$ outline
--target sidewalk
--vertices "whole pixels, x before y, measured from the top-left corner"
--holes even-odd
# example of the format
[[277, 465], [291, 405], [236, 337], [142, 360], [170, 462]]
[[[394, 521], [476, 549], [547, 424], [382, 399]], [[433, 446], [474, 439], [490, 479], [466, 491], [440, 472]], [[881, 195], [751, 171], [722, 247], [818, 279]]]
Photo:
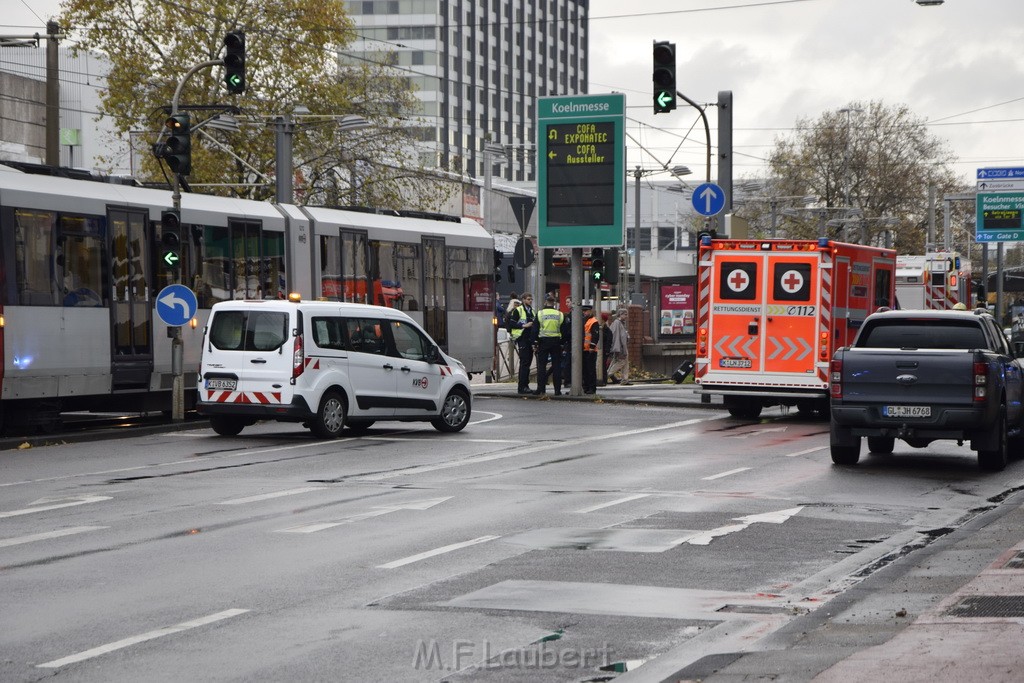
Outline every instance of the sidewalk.
[[[893, 680], [903, 683], [940, 683], [983, 680], [992, 683], [1024, 681], [1024, 492], [1019, 482], [1007, 481], [1008, 494], [959, 527], [920, 533], [927, 545], [912, 550], [803, 617], [799, 617], [745, 651], [712, 653], [673, 673], [670, 652], [619, 678], [624, 681], [731, 683], [756, 680], [851, 683]], [[515, 383], [487, 384], [481, 379], [473, 385], [474, 395], [515, 397], [524, 400], [601, 400], [722, 409], [720, 396], [705, 404], [694, 384], [644, 383], [599, 387], [596, 396], [554, 397], [517, 396]]]

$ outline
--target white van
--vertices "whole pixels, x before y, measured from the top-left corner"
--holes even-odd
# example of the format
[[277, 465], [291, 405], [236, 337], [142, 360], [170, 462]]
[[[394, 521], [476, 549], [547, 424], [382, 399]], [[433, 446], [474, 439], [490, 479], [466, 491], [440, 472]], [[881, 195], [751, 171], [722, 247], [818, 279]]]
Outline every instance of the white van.
[[359, 434], [379, 420], [428, 421], [441, 432], [458, 432], [468, 424], [471, 412], [471, 395], [468, 375], [462, 363], [444, 354], [427, 334], [404, 312], [390, 308], [350, 303], [250, 300], [215, 303], [203, 337], [202, 359], [198, 381], [197, 412], [210, 417], [212, 427], [219, 435], [232, 436], [261, 419], [303, 422], [320, 438], [337, 438], [344, 428]]

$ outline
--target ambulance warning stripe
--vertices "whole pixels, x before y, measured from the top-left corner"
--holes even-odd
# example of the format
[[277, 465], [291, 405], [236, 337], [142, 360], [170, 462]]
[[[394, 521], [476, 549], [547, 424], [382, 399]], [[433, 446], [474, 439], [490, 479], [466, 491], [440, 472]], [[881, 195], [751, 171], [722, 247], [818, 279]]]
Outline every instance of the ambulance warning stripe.
[[[734, 339], [729, 335], [724, 335], [716, 341], [713, 347], [716, 352], [721, 356], [752, 358], [754, 350], [753, 347], [757, 341], [757, 337], [752, 336], [746, 339], [746, 343], [741, 346], [738, 345], [745, 339], [742, 335], [737, 335]], [[734, 340], [729, 344], [730, 338]]]
[[202, 390], [203, 398], [204, 402], [249, 404], [282, 404], [282, 392], [248, 392], [226, 391], [214, 391]]
[[[820, 290], [822, 306], [819, 318], [819, 343], [828, 337], [831, 341], [832, 317], [833, 267], [832, 256], [828, 250], [822, 250], [821, 255], [821, 261], [819, 269], [821, 284]], [[816, 370], [820, 380], [827, 383], [827, 368], [818, 363]]]
[[[813, 346], [806, 340], [801, 337], [792, 338], [788, 337], [768, 337], [768, 341], [773, 344], [773, 348], [767, 356], [768, 360], [774, 360], [783, 352], [782, 360], [788, 360], [792, 359], [793, 355], [799, 351], [800, 353], [794, 360], [800, 361], [806, 358], [809, 354], [813, 353]], [[803, 347], [802, 352], [799, 347]]]
[[[711, 269], [710, 264], [702, 264], [699, 270], [697, 326], [698, 330], [707, 328], [709, 320], [711, 291]], [[708, 355], [702, 355], [698, 352], [694, 370], [694, 377], [697, 381], [708, 372]]]

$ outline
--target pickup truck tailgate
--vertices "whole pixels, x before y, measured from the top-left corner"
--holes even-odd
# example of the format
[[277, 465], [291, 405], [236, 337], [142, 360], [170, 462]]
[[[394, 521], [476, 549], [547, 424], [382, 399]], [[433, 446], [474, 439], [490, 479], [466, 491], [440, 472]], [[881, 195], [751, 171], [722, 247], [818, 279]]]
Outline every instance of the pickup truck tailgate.
[[856, 368], [843, 369], [843, 396], [845, 401], [855, 403], [864, 401], [877, 404], [962, 406], [969, 407], [973, 404], [974, 373], [974, 352], [965, 350], [902, 350], [896, 358], [890, 349], [858, 349]]

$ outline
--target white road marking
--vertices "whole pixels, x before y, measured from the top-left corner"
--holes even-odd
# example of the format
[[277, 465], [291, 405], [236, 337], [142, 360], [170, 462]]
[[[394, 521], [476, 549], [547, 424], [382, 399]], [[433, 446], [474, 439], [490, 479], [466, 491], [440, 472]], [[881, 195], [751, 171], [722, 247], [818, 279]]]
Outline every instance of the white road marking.
[[489, 418], [477, 421], [472, 421], [468, 424], [472, 425], [476, 425], [486, 423], [492, 421], [498, 420], [503, 418], [503, 414], [485, 411], [475, 411], [474, 414], [479, 414], [492, 415]]
[[[204, 456], [200, 459], [193, 457], [187, 459], [174, 461], [82, 473], [37, 479], [4, 483], [0, 483], [0, 488], [26, 484], [41, 483], [96, 476], [115, 474], [149, 469], [182, 465], [193, 465], [214, 460], [232, 458], [249, 455], [258, 455], [268, 453], [302, 448], [323, 447], [328, 443], [319, 440], [306, 443], [255, 450], [241, 449], [235, 452]], [[328, 444], [333, 445], [354, 440], [350, 438], [332, 440]]]
[[108, 500], [112, 500], [110, 496], [81, 496], [71, 499], [67, 499], [69, 502], [51, 504], [5, 512], [0, 512], [0, 519], [7, 518], [51, 510], [64, 508]]
[[[367, 440], [393, 442], [423, 442], [422, 437], [406, 437], [384, 436], [368, 436], [362, 439]], [[462, 443], [468, 442], [475, 443], [519, 444], [527, 442], [523, 440], [507, 439], [485, 439], [459, 438], [457, 442]]]
[[584, 514], [620, 504], [647, 497], [651, 494], [636, 494], [619, 499], [575, 511], [580, 514]]
[[[553, 449], [564, 449], [566, 445], [563, 441], [552, 441], [503, 452], [471, 457], [459, 460], [428, 465], [414, 466], [398, 470], [368, 475], [358, 475], [350, 478], [350, 481], [378, 481], [392, 478], [477, 464], [521, 456]], [[573, 440], [574, 445], [614, 438], [618, 438], [682, 427], [690, 426], [704, 422], [725, 419], [722, 417], [704, 417], [666, 424], [653, 427], [580, 437]]]
[[765, 434], [775, 432], [785, 432], [789, 429], [785, 426], [780, 426], [778, 427], [756, 428], [750, 431], [727, 435], [726, 438], [746, 439], [752, 436], [762, 436]]
[[326, 487], [315, 486], [317, 487], [308, 487], [279, 491], [224, 501], [218, 504], [223, 505], [237, 505], [266, 500], [282, 497], [301, 494], [325, 489]]
[[819, 446], [788, 454], [785, 454], [785, 457], [796, 457], [823, 450], [827, 448], [826, 446]]
[[448, 497], [429, 499], [392, 505], [378, 506], [373, 510], [353, 515], [336, 521], [324, 522], [302, 525], [276, 530], [280, 533], [315, 533], [323, 530], [388, 514], [401, 510], [425, 510], [453, 498]]
[[162, 628], [101, 646], [59, 659], [37, 665], [37, 668], [57, 668], [89, 659], [140, 643], [192, 629], [242, 614], [251, 611], [247, 609], [230, 609], [172, 626]]
[[0, 548], [6, 547], [43, 540], [73, 535], [90, 531], [100, 530], [110, 528], [106, 526], [80, 526], [59, 530], [34, 534], [18, 537], [6, 539], [0, 539]]
[[439, 555], [500, 538], [500, 536], [488, 535], [467, 541], [453, 544], [442, 547], [397, 560], [377, 566], [378, 568], [387, 569], [392, 569], [413, 563]]
[[724, 472], [714, 475], [708, 476], [701, 479], [704, 480], [713, 480], [725, 477], [745, 471], [752, 469], [748, 467], [743, 467]]
[[788, 509], [734, 518], [734, 520], [741, 523], [716, 528], [711, 530], [693, 533], [676, 540], [677, 544], [686, 543], [692, 545], [709, 545], [714, 538], [743, 530], [755, 523], [766, 523], [781, 524], [802, 510], [803, 506]]

